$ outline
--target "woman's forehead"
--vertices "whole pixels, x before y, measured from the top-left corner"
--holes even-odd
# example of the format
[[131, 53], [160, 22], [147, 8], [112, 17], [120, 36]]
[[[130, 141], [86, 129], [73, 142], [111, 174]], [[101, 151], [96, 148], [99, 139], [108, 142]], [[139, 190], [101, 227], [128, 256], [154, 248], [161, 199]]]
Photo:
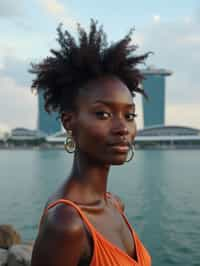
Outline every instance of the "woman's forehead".
[[106, 77], [96, 80], [91, 81], [93, 82], [88, 82], [85, 86], [81, 91], [79, 99], [79, 101], [83, 101], [83, 100], [89, 103], [102, 102], [115, 103], [133, 104], [133, 98], [128, 88], [122, 81], [117, 78], [109, 77]]

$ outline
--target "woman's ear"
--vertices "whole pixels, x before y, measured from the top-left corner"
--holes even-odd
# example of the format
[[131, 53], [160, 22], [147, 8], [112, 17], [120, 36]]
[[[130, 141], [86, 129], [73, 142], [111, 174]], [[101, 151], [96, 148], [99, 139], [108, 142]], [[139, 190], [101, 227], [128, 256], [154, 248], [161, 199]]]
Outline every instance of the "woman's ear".
[[65, 127], [66, 132], [68, 130], [72, 130], [73, 128], [74, 116], [73, 112], [65, 111], [64, 112], [63, 111], [61, 115], [61, 119], [64, 129]]

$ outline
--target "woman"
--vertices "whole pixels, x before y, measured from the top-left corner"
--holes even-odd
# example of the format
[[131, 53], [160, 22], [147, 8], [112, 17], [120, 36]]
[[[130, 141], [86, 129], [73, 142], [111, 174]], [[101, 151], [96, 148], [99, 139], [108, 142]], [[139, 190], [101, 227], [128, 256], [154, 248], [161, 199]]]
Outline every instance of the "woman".
[[144, 61], [148, 54], [133, 57], [132, 53], [137, 47], [131, 44], [131, 32], [123, 39], [109, 46], [107, 45], [106, 36], [102, 28], [97, 28], [97, 22], [91, 20], [90, 30], [88, 34], [78, 25], [79, 42], [75, 40], [68, 31], [62, 32], [61, 27], [58, 27], [58, 41], [60, 45], [60, 51], [51, 50], [53, 56], [45, 59], [42, 63], [32, 66], [31, 72], [37, 74], [32, 87], [44, 91], [46, 112], [54, 110], [59, 112], [62, 123], [67, 132], [65, 147], [68, 152], [74, 152], [74, 158], [71, 171], [67, 179], [48, 200], [41, 219], [40, 228], [34, 247], [32, 257], [32, 266], [73, 266], [77, 265], [106, 266], [116, 265], [127, 266], [132, 265], [151, 266], [151, 258], [125, 217], [123, 204], [119, 198], [107, 192], [107, 180], [110, 166], [123, 164], [130, 159], [128, 154], [133, 155], [132, 144], [136, 134], [135, 113], [135, 106], [133, 102], [133, 97], [137, 91], [145, 94], [138, 86], [143, 77], [135, 65]]

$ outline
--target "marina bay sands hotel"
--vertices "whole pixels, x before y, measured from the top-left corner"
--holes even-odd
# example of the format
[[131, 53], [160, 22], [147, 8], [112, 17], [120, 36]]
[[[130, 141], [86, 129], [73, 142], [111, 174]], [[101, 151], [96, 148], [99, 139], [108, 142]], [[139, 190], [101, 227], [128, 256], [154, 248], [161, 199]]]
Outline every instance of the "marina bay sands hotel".
[[[165, 126], [165, 91], [166, 77], [172, 74], [172, 72], [168, 70], [149, 67], [148, 68], [141, 70], [145, 78], [141, 84], [148, 96], [148, 101], [143, 97], [142, 101], [143, 117], [144, 122], [143, 127], [146, 128], [154, 126]], [[56, 119], [58, 116], [57, 112], [50, 115], [44, 110], [44, 102], [43, 95], [40, 93], [38, 96], [38, 108], [37, 129], [49, 135], [56, 133], [62, 130], [60, 121]]]

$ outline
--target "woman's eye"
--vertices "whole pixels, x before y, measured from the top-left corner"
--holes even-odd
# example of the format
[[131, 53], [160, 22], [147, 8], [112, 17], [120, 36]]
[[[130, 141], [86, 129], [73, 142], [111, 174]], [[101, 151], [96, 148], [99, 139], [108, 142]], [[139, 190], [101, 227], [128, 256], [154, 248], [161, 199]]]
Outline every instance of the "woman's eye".
[[133, 121], [136, 116], [137, 118], [137, 114], [133, 113], [129, 113], [127, 114], [126, 115], [126, 119], [129, 121]]
[[110, 117], [112, 115], [110, 113], [102, 111], [99, 111], [95, 113], [98, 118], [102, 119], [106, 119]]

